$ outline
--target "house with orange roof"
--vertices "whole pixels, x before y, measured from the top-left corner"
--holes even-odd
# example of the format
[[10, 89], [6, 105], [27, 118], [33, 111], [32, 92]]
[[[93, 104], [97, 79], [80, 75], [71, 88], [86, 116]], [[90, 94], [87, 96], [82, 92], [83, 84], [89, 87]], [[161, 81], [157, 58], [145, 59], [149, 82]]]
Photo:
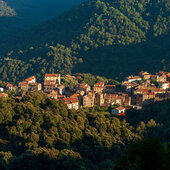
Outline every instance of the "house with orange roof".
[[0, 97], [2, 97], [7, 98], [8, 96], [8, 94], [4, 93], [0, 93]]
[[140, 78], [147, 80], [151, 78], [151, 75], [147, 72], [142, 71], [138, 74], [142, 77]]
[[29, 86], [28, 82], [24, 81], [23, 82], [19, 82], [18, 86], [21, 90], [28, 91], [29, 90]]
[[93, 107], [95, 104], [95, 91], [90, 91], [84, 96], [83, 97], [83, 107]]
[[49, 98], [53, 99], [57, 99], [57, 95], [58, 95], [57, 91], [53, 91], [47, 95]]
[[125, 116], [126, 108], [121, 106], [116, 108], [115, 108], [111, 110], [111, 113], [115, 115], [120, 116], [122, 115]]
[[41, 91], [42, 89], [42, 84], [40, 83], [29, 83], [29, 91]]
[[83, 101], [83, 99], [81, 95], [76, 93], [72, 95], [71, 94], [70, 98], [77, 98], [79, 102], [79, 106], [81, 106], [83, 103], [82, 99]]
[[57, 86], [57, 84], [53, 81], [49, 80], [45, 80], [47, 81], [44, 81], [44, 92], [49, 93], [53, 91], [54, 90], [56, 90]]
[[115, 102], [115, 104], [117, 104], [121, 106], [123, 106], [123, 96], [117, 96]]
[[69, 109], [75, 109], [75, 110], [79, 109], [79, 102], [77, 98], [63, 98], [63, 100], [67, 105]]
[[80, 83], [82, 84], [78, 84], [78, 86], [76, 88], [76, 93], [77, 93], [83, 96], [84, 95], [88, 93], [91, 89], [91, 88], [88, 84], [84, 83]]
[[141, 94], [149, 92], [148, 91], [148, 89], [138, 89], [134, 91], [134, 94]]
[[25, 82], [29, 83], [27, 84], [32, 83], [36, 83], [36, 79], [35, 76], [31, 76], [33, 77], [30, 77], [26, 79], [25, 78]]
[[130, 82], [130, 83], [127, 81], [123, 82], [122, 83], [122, 90], [128, 93], [133, 93], [134, 89], [138, 87], [139, 85], [135, 82]]
[[103, 82], [99, 82], [95, 84], [94, 83], [93, 89], [96, 93], [103, 92], [104, 87], [104, 83]]
[[116, 104], [116, 99], [118, 95], [116, 94], [104, 94], [105, 105], [106, 104], [111, 106], [115, 104]]
[[167, 73], [167, 81], [169, 81], [170, 83], [170, 73]]
[[17, 87], [12, 84], [7, 84], [6, 87], [7, 90], [11, 90], [16, 91]]
[[157, 73], [156, 81], [159, 82], [166, 82], [167, 80], [167, 76], [168, 72], [161, 71]]
[[45, 77], [44, 82], [48, 81], [49, 82], [50, 81], [54, 83], [55, 84], [60, 85], [61, 83], [61, 79], [60, 74], [45, 74]]

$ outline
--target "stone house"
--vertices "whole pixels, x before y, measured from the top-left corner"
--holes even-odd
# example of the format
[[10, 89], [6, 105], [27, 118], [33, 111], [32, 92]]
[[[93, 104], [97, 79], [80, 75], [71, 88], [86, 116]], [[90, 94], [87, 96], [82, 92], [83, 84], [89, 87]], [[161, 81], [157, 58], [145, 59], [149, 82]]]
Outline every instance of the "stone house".
[[151, 78], [151, 75], [147, 72], [142, 71], [143, 72], [141, 72], [138, 74], [142, 77], [140, 78], [147, 80]]
[[77, 98], [63, 98], [63, 100], [67, 105], [69, 109], [75, 109], [75, 110], [79, 109], [79, 102]]
[[116, 108], [115, 108], [111, 110], [112, 114], [122, 116], [120, 115], [125, 115], [126, 108], [121, 106]]
[[49, 93], [56, 89], [57, 88], [57, 84], [53, 81], [49, 80], [45, 80], [47, 81], [44, 81], [44, 91], [48, 93]]
[[79, 103], [79, 106], [83, 105], [83, 97], [79, 94], [72, 94], [74, 95], [70, 96], [70, 98], [77, 98]]
[[103, 91], [104, 87], [104, 83], [102, 82], [94, 84], [93, 89], [96, 93], [104, 92]]
[[79, 83], [77, 87], [76, 88], [76, 93], [77, 93], [83, 96], [84, 95], [88, 93], [91, 89], [91, 88], [88, 84], [84, 83], [80, 84]]
[[104, 94], [104, 96], [105, 104], [110, 105], [110, 106], [116, 104], [116, 99], [118, 95], [116, 94]]
[[102, 106], [104, 103], [104, 94], [100, 92], [98, 93], [96, 93], [95, 96], [95, 105]]
[[93, 107], [95, 104], [95, 92], [93, 91], [89, 91], [88, 94], [87, 93], [84, 97], [83, 95], [83, 107]]
[[18, 85], [18, 86], [21, 90], [28, 91], [29, 90], [29, 86], [28, 82], [24, 81], [25, 82], [20, 82]]
[[162, 71], [161, 71], [157, 73], [156, 77], [156, 81], [159, 82], [166, 82], [167, 80], [167, 74], [169, 73]]
[[133, 93], [134, 89], [138, 87], [139, 86], [136, 82], [132, 82], [130, 83], [127, 81], [123, 82], [122, 83], [122, 90], [130, 94]]
[[45, 78], [44, 83], [46, 81], [50, 81], [58, 85], [62, 84], [61, 83], [61, 79], [60, 74], [45, 74]]
[[30, 83], [29, 86], [29, 91], [41, 91], [42, 89], [42, 84], [40, 83]]
[[11, 90], [16, 91], [17, 87], [12, 84], [7, 84], [6, 88], [8, 89], [6, 90]]

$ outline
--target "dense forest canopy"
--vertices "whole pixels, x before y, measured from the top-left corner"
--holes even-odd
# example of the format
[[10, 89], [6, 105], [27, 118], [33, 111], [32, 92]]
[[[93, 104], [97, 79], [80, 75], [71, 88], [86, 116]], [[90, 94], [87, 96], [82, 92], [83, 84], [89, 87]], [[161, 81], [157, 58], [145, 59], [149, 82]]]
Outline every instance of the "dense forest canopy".
[[[27, 169], [54, 169], [112, 169], [119, 158], [124, 155], [126, 149], [131, 143], [135, 142], [133, 149], [127, 152], [127, 154], [137, 152], [142, 159], [144, 159], [139, 150], [143, 148], [143, 155], [148, 153], [157, 159], [162, 155], [166, 154], [166, 143], [170, 141], [168, 126], [170, 105], [169, 104], [169, 100], [147, 106], [144, 110], [140, 111], [140, 114], [148, 117], [148, 119], [142, 119], [135, 125], [132, 123], [136, 121], [136, 116], [131, 115], [137, 111], [133, 110], [129, 111], [129, 119], [131, 119], [131, 124], [123, 118], [117, 118], [112, 116], [109, 112], [109, 108], [103, 108], [97, 107], [86, 109], [81, 109], [77, 111], [68, 109], [66, 105], [61, 101], [52, 100], [48, 98], [40, 92], [28, 92], [21, 100], [13, 98], [0, 98], [0, 167], [6, 169], [15, 169], [19, 170], [24, 168]], [[164, 151], [160, 152], [162, 145], [158, 142], [154, 141], [146, 142], [136, 142], [147, 138], [151, 139], [156, 136], [164, 145]], [[157, 168], [158, 169], [163, 166], [167, 166], [168, 157], [165, 155], [158, 164], [161, 163]], [[132, 163], [136, 158], [128, 156], [123, 160], [124, 164], [130, 164], [128, 158]], [[133, 166], [143, 166], [136, 160]], [[161, 120], [156, 119], [159, 115], [163, 116]], [[150, 155], [147, 155], [145, 158], [152, 160], [151, 159]], [[124, 165], [122, 164], [118, 164], [117, 166]], [[144, 144], [148, 142], [148, 146]], [[150, 165], [154, 162], [150, 161]], [[149, 112], [150, 109], [154, 112]], [[157, 110], [159, 107], [162, 109]], [[160, 151], [159, 155], [156, 154]]]
[[6, 80], [17, 81], [21, 78], [29, 76], [33, 73], [40, 77], [46, 72], [52, 73], [57, 72], [63, 74], [69, 74], [77, 72], [89, 72], [93, 74], [110, 77], [114, 79], [118, 79], [127, 75], [133, 74], [143, 70], [154, 72], [161, 70], [170, 71], [170, 56], [169, 45], [170, 41], [169, 30], [169, 23], [170, 2], [167, 0], [149, 0], [141, 1], [137, 0], [133, 1], [129, 0], [116, 0], [112, 1], [102, 0], [90, 0], [83, 3], [77, 7], [47, 22], [43, 23], [31, 30], [0, 44], [1, 53], [0, 72], [2, 80]]

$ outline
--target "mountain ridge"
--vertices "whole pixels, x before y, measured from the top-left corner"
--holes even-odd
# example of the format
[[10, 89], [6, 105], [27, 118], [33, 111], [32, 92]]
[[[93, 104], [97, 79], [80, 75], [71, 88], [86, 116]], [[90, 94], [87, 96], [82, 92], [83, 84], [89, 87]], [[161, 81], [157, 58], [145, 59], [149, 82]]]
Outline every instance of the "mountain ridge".
[[[79, 6], [61, 15], [56, 18], [38, 26], [33, 30], [29, 32], [24, 36], [13, 41], [14, 46], [9, 50], [7, 58], [11, 60], [18, 60], [32, 66], [30, 66], [31, 70], [40, 76], [46, 72], [58, 72], [64, 74], [70, 73], [74, 70], [77, 72], [88, 72], [91, 67], [93, 70], [92, 74], [106, 75], [108, 76], [112, 75], [112, 79], [116, 75], [122, 73], [124, 76], [133, 70], [134, 73], [141, 70], [136, 66], [140, 63], [148, 65], [143, 67], [145, 70], [151, 70], [150, 67], [155, 59], [156, 64], [154, 72], [160, 69], [169, 69], [169, 51], [166, 42], [165, 44], [161, 43], [162, 39], [169, 43], [169, 39], [167, 35], [169, 35], [169, 12], [170, 10], [168, 1], [148, 1], [146, 0], [142, 2], [136, 0], [132, 2], [123, 0], [119, 1], [93, 0], [83, 3]], [[125, 62], [122, 61], [125, 59], [131, 67], [129, 69]], [[5, 50], [4, 46], [11, 46], [6, 44], [0, 48]], [[98, 54], [98, 49], [102, 49], [102, 53]], [[38, 64], [39, 66], [39, 70], [34, 66]], [[150, 60], [147, 55], [151, 55]], [[124, 64], [119, 66], [119, 62]], [[103, 67], [100, 71], [101, 66], [101, 62]], [[84, 69], [80, 68], [84, 65]], [[111, 73], [113, 69], [115, 73]], [[5, 79], [3, 75], [1, 79]], [[162, 57], [163, 53], [166, 56]], [[3, 74], [2, 68], [0, 71]], [[160, 39], [161, 36], [165, 38]], [[132, 50], [136, 51], [134, 54]], [[131, 54], [134, 58], [130, 57]], [[151, 49], [147, 49], [148, 46]], [[108, 47], [110, 50], [107, 51]], [[148, 59], [149, 63], [146, 62]], [[95, 62], [95, 67], [93, 66]]]

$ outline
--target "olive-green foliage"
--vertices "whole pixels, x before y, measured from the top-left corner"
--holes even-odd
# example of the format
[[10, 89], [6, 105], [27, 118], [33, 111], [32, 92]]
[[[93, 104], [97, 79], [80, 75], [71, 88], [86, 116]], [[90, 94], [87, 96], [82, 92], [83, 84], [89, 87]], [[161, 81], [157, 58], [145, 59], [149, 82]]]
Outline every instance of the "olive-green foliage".
[[20, 36], [0, 45], [1, 56], [3, 56], [0, 61], [0, 78], [3, 80], [8, 80], [17, 81], [28, 75], [36, 74], [40, 79], [45, 72], [53, 73], [58, 72], [64, 74], [69, 74], [73, 72], [83, 72], [110, 77], [114, 79], [143, 70], [152, 71], [157, 71], [161, 69], [170, 71], [169, 58], [169, 13], [169, 0], [133, 0], [90, 0], [62, 15], [31, 30]]
[[[136, 126], [131, 126], [125, 119], [121, 120], [117, 118], [106, 115], [107, 109], [98, 107], [89, 109], [69, 110], [65, 104], [61, 101], [57, 101], [49, 99], [42, 92], [27, 92], [22, 100], [7, 98], [0, 98], [0, 166], [7, 169], [33, 169], [47, 169], [48, 166], [51, 169], [102, 169], [113, 168], [116, 161], [122, 154], [127, 146], [131, 143], [143, 138], [143, 137], [152, 138], [153, 134], [159, 137], [161, 135], [158, 130], [161, 125], [159, 121], [155, 122], [152, 118], [140, 123]], [[166, 122], [161, 128], [162, 135], [166, 133]], [[167, 135], [162, 141], [166, 143], [169, 139]]]

